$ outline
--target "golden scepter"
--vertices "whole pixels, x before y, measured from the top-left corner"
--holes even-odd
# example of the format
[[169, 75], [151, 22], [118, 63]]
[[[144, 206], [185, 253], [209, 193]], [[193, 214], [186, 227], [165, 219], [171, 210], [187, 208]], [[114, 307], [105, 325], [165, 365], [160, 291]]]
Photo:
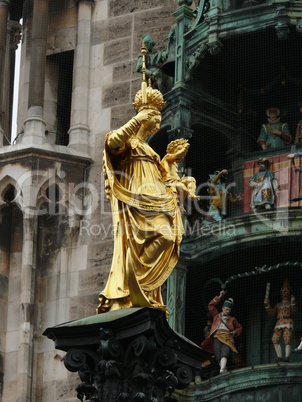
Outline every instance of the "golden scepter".
[[143, 40], [141, 49], [142, 57], [142, 66], [143, 78], [141, 87], [142, 93], [142, 102], [143, 104], [147, 104], [147, 85], [145, 72], [146, 68], [146, 61], [145, 56], [147, 52], [147, 49]]

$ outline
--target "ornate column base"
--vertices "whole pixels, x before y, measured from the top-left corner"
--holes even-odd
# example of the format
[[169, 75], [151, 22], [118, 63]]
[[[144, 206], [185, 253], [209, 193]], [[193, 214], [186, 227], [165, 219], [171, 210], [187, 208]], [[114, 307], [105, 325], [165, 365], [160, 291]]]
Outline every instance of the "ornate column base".
[[102, 314], [71, 322], [47, 329], [43, 334], [54, 341], [56, 348], [67, 352], [64, 358], [65, 367], [70, 371], [78, 372], [82, 383], [76, 388], [77, 396], [80, 400], [86, 399], [94, 402], [133, 401], [164, 401], [168, 402], [177, 401], [173, 396], [174, 389], [185, 389], [201, 369], [202, 362], [209, 359], [210, 354], [170, 328], [165, 317], [165, 313], [159, 310], [150, 308], [130, 308]]
[[46, 124], [43, 118], [43, 108], [38, 106], [34, 106], [29, 109], [27, 118], [24, 122], [24, 134], [21, 140], [22, 144], [33, 144], [38, 145], [45, 144], [47, 141], [45, 135], [46, 128]]
[[88, 153], [89, 151], [88, 139], [89, 131], [90, 131], [88, 126], [79, 124], [78, 125], [72, 126], [69, 131], [69, 142], [68, 147], [69, 147], [78, 151]]

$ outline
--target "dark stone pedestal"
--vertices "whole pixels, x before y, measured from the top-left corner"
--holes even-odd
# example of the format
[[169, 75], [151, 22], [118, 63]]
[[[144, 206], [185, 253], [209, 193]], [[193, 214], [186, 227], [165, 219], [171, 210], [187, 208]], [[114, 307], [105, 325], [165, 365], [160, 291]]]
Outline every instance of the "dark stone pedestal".
[[56, 348], [67, 352], [64, 359], [65, 366], [70, 371], [74, 372], [78, 371], [82, 383], [77, 387], [77, 395], [80, 400], [84, 399], [95, 402], [127, 401], [178, 401], [173, 396], [174, 390], [186, 388], [194, 378], [195, 374], [200, 371], [202, 363], [210, 358], [210, 354], [171, 329], [168, 324], [164, 312], [156, 309], [148, 308], [130, 308], [93, 316], [83, 319], [62, 324], [45, 330], [44, 335], [53, 340]]

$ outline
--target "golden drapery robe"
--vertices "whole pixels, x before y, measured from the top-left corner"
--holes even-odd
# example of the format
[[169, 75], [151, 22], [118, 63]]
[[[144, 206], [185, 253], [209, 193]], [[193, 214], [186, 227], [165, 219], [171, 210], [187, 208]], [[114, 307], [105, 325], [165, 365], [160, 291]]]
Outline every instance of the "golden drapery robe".
[[110, 133], [106, 137], [103, 163], [106, 182], [106, 190], [111, 203], [114, 231], [114, 248], [111, 268], [108, 280], [104, 290], [99, 294], [100, 304], [97, 310], [98, 313], [126, 307], [154, 307], [166, 310], [162, 300], [160, 288], [171, 273], [179, 258], [179, 245], [184, 231], [178, 204], [175, 195], [164, 183], [159, 167], [160, 161], [159, 155], [144, 141], [134, 136], [138, 128], [136, 121], [131, 121], [118, 130]]

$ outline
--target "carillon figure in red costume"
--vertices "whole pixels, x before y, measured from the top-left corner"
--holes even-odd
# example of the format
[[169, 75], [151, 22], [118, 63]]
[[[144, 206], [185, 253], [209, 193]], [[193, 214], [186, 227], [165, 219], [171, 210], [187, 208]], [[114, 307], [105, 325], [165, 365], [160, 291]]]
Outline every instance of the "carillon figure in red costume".
[[231, 312], [235, 302], [230, 298], [224, 301], [222, 308], [222, 312], [218, 313], [217, 306], [221, 301], [226, 292], [225, 290], [221, 290], [219, 296], [215, 296], [208, 306], [209, 311], [213, 319], [210, 336], [214, 338], [214, 349], [215, 355], [220, 367], [220, 373], [224, 373], [227, 372], [226, 366], [228, 357], [231, 349], [234, 353], [238, 353], [234, 341], [234, 337], [240, 335], [242, 331], [242, 325], [238, 322], [236, 318], [231, 316]]

